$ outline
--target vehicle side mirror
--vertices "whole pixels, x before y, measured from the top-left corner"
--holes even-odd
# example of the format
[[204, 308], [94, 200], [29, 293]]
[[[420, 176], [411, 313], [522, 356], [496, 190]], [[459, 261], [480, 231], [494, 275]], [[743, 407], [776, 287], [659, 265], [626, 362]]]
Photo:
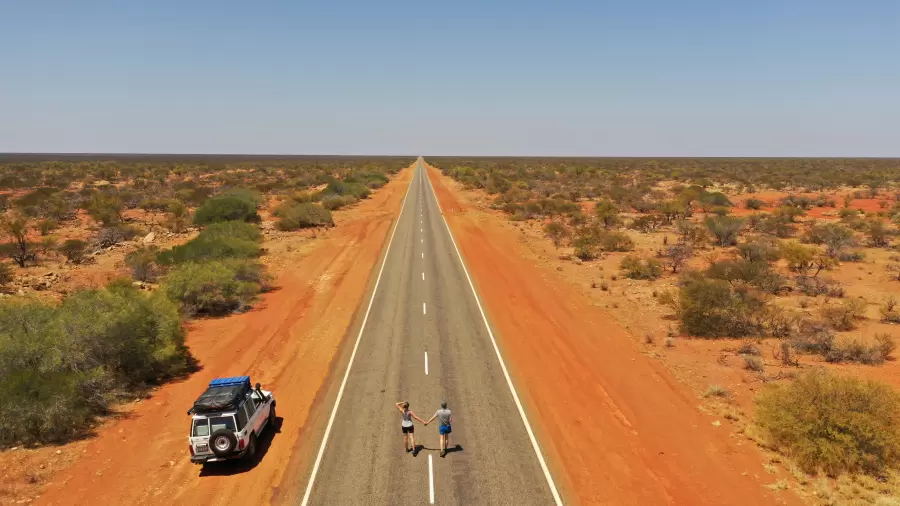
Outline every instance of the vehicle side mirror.
[[254, 389], [259, 390], [261, 386], [261, 384], [257, 382]]

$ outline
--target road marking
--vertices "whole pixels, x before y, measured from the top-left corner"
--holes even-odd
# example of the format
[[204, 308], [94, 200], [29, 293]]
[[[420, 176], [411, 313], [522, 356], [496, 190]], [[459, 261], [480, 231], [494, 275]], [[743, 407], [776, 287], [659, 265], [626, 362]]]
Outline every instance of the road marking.
[[422, 273], [422, 278], [423, 282], [425, 279], [425, 275], [423, 271]]
[[425, 360], [425, 374], [428, 375], [428, 357], [427, 350], [424, 354]]
[[[495, 338], [486, 317], [484, 310], [462, 256], [442, 210], [441, 216], [463, 269], [482, 317], [503, 373], [521, 418], [524, 424], [531, 443], [557, 506], [562, 506], [561, 498], [543, 456], [532, 429], [511, 379]], [[434, 188], [429, 179], [425, 178], [431, 190], [435, 201], [440, 209], [440, 204]]]
[[375, 285], [357, 337], [331, 413], [325, 431], [301, 504], [305, 506], [308, 504], [313, 486], [323, 457], [329, 435], [332, 429], [348, 378], [370, 313], [391, 248], [395, 233], [402, 216], [412, 183], [410, 183], [403, 201], [400, 212], [394, 225], [381, 266], [379, 270]]
[[422, 239], [420, 239], [420, 243], [423, 243], [425, 241]]
[[421, 258], [424, 259], [424, 252], [421, 253]]
[[429, 456], [429, 503], [434, 505], [434, 490], [433, 469], [433, 461], [432, 456], [430, 453]]
[[426, 304], [424, 301], [423, 303], [423, 314], [427, 314], [426, 308]]

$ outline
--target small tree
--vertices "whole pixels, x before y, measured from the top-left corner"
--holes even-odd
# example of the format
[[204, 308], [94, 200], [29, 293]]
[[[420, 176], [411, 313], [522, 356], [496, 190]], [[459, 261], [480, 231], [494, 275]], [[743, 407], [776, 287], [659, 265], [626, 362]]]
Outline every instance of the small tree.
[[679, 242], [679, 243], [669, 246], [664, 253], [666, 260], [667, 267], [671, 268], [672, 273], [677, 273], [680, 268], [693, 256], [693, 248], [690, 244], [683, 242]]
[[561, 245], [563, 241], [569, 234], [568, 229], [561, 222], [553, 221], [546, 224], [544, 230], [545, 235], [553, 242], [554, 246], [558, 249]]
[[817, 253], [816, 248], [804, 245], [791, 241], [783, 241], [780, 247], [782, 257], [786, 260], [788, 269], [800, 275], [805, 275], [813, 268]]
[[186, 205], [182, 202], [178, 200], [173, 200], [167, 204], [167, 212], [171, 215], [169, 221], [171, 230], [177, 233], [183, 231], [190, 219], [190, 214]]
[[93, 219], [105, 226], [110, 226], [119, 223], [123, 220], [122, 212], [125, 206], [118, 197], [114, 196], [99, 194], [95, 194], [92, 198], [87, 208], [88, 212]]
[[604, 228], [608, 229], [615, 226], [619, 225], [621, 221], [618, 214], [620, 209], [612, 202], [608, 199], [603, 199], [598, 201], [595, 208], [595, 215]]
[[12, 239], [12, 243], [6, 248], [8, 256], [16, 262], [19, 267], [24, 267], [28, 261], [34, 261], [36, 257], [31, 244], [27, 239], [27, 236], [30, 226], [27, 218], [20, 215], [6, 215], [0, 222], [0, 230]]
[[731, 216], [711, 216], [706, 218], [705, 223], [707, 228], [715, 238], [717, 244], [723, 247], [735, 245], [742, 229], [744, 224], [744, 219]]
[[85, 241], [76, 239], [69, 239], [64, 242], [59, 251], [68, 261], [76, 265], [80, 264], [84, 261], [87, 244]]
[[843, 251], [854, 244], [854, 240], [853, 231], [843, 225], [835, 223], [827, 223], [811, 227], [809, 237], [812, 242], [825, 245], [826, 249], [826, 254], [833, 258], [839, 258]]
[[868, 228], [867, 232], [869, 237], [870, 244], [875, 247], [887, 247], [889, 244], [889, 230], [881, 219], [873, 219], [868, 224]]

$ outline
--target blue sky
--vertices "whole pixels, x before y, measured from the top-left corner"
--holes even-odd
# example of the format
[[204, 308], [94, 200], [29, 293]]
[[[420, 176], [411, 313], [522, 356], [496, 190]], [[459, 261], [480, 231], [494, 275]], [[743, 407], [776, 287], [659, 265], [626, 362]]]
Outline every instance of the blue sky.
[[729, 0], [535, 1], [374, 2], [370, 1], [92, 1], [0, 0], [0, 152], [96, 152], [632, 156], [900, 156], [900, 3], [896, 1]]

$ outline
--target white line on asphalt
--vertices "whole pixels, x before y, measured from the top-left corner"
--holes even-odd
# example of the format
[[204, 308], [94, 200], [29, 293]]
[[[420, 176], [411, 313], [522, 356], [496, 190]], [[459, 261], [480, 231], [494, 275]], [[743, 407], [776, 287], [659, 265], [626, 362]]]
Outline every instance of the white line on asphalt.
[[424, 252], [421, 253], [421, 258], [425, 259], [424, 258]]
[[429, 504], [434, 504], [434, 489], [433, 470], [433, 466], [432, 462], [433, 462], [432, 456], [433, 455], [429, 454]]
[[422, 239], [420, 239], [420, 243], [423, 243], [425, 241]]
[[428, 375], [428, 357], [427, 350], [424, 354], [425, 360], [425, 374]]
[[357, 337], [331, 413], [325, 431], [301, 504], [306, 506], [310, 498], [312, 489], [324, 454], [328, 438], [330, 434], [355, 357], [371, 310], [390, 251], [394, 236], [402, 216], [412, 183], [410, 183], [401, 206], [401, 210], [396, 220], [388, 243], [386, 252], [377, 276], [375, 285]]
[[423, 271], [422, 273], [422, 278], [423, 282], [425, 279], [425, 275]]
[[423, 303], [423, 314], [427, 314], [426, 308], [426, 304], [424, 301]]
[[[543, 456], [532, 429], [511, 379], [507, 369], [477, 293], [462, 256], [456, 243], [445, 216], [441, 210], [442, 218], [449, 236], [462, 266], [485, 325], [512, 396], [525, 427], [531, 443], [557, 506], [562, 506], [561, 498]], [[431, 188], [435, 201], [440, 206], [435, 190], [429, 179], [426, 178], [426, 183]]]

